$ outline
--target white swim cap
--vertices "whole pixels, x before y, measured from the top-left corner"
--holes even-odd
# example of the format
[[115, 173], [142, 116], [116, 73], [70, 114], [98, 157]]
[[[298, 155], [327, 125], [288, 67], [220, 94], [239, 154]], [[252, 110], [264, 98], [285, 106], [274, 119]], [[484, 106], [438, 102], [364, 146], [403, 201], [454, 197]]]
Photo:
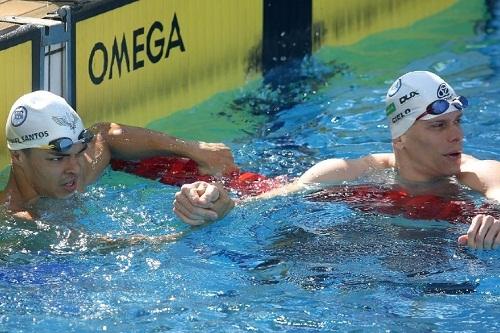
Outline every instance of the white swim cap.
[[[386, 96], [386, 115], [389, 121], [392, 139], [394, 139], [404, 134], [425, 111], [428, 105], [437, 100], [453, 100], [457, 98], [455, 92], [451, 86], [438, 76], [428, 71], [413, 71], [405, 74], [396, 80], [389, 89]], [[450, 104], [450, 108], [438, 115], [428, 114], [419, 119], [427, 120], [451, 112], [461, 110], [454, 104]]]
[[27, 94], [21, 97], [13, 104], [6, 122], [6, 128], [7, 145], [10, 150], [19, 150], [29, 148], [38, 148], [46, 146], [53, 140], [64, 137], [70, 138], [72, 141], [76, 142], [80, 133], [84, 130], [84, 125], [80, 117], [66, 101], [61, 97], [47, 91], [36, 91]]

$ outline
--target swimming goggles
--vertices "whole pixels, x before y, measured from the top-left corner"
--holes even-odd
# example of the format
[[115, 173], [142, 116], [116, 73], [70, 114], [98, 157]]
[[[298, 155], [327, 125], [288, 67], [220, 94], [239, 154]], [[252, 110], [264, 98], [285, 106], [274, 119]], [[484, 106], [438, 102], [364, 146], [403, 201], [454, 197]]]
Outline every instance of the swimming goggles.
[[94, 136], [93, 132], [88, 129], [84, 129], [79, 135], [77, 141], [73, 141], [71, 138], [65, 137], [60, 138], [50, 141], [48, 145], [42, 148], [46, 148], [54, 150], [58, 152], [65, 152], [69, 150], [74, 144], [79, 143], [88, 144], [92, 140]]
[[467, 98], [463, 96], [458, 96], [450, 102], [448, 100], [440, 99], [434, 101], [427, 106], [426, 111], [419, 116], [416, 120], [418, 120], [428, 114], [433, 115], [438, 115], [442, 114], [449, 109], [450, 105], [455, 106], [458, 110], [462, 110], [467, 107], [468, 107], [469, 103]]

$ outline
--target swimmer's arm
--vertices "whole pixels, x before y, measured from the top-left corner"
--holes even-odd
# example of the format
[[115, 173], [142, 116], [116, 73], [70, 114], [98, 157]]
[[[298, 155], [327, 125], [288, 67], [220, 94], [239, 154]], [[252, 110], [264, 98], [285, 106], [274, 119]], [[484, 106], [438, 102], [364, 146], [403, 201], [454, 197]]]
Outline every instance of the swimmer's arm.
[[287, 196], [285, 195], [301, 192], [308, 192], [318, 188], [317, 184], [312, 185], [301, 183], [299, 178], [296, 181], [289, 183], [277, 188], [268, 191], [263, 193], [256, 196], [250, 196], [246, 197], [242, 200], [236, 202], [237, 205], [243, 203], [256, 200], [263, 199], [269, 199], [278, 196]]
[[201, 172], [207, 174], [227, 173], [236, 170], [232, 154], [229, 148], [223, 144], [217, 143], [207, 143], [199, 141], [189, 141], [174, 137], [164, 133], [143, 128], [117, 124], [115, 123], [99, 123], [92, 126], [93, 131], [100, 134], [103, 138], [110, 153], [110, 157], [129, 160], [134, 160], [157, 156], [173, 155], [191, 158], [198, 163]]
[[[463, 184], [481, 193], [490, 199], [500, 202], [500, 162], [492, 160], [480, 160], [468, 155], [463, 155], [462, 160], [461, 171], [458, 178]], [[500, 223], [498, 216], [478, 214], [472, 220], [466, 235], [463, 235], [458, 238], [458, 243], [462, 245], [466, 245], [471, 248], [480, 249], [494, 249], [500, 247]]]
[[113, 123], [99, 123], [92, 126], [93, 131], [101, 134], [109, 149], [113, 158], [130, 159], [141, 159], [161, 155], [176, 155], [190, 157], [196, 154], [196, 142], [187, 141], [159, 132], [143, 128]]
[[318, 163], [308, 170], [299, 178], [299, 182], [306, 184], [314, 184], [329, 185], [336, 184], [340, 182], [354, 180], [368, 173], [373, 170], [386, 169], [394, 166], [394, 155], [391, 153], [384, 153], [380, 154], [373, 154], [357, 159], [330, 159]]
[[480, 192], [488, 198], [500, 202], [500, 162], [493, 160], [483, 160], [475, 159], [474, 157], [465, 155], [464, 157], [464, 161], [461, 167], [461, 172], [459, 176], [460, 181], [474, 190]]
[[354, 180], [366, 174], [372, 170], [386, 169], [394, 166], [394, 155], [391, 153], [382, 153], [380, 154], [373, 154], [357, 159], [330, 159], [319, 162], [304, 173], [300, 178], [293, 182], [267, 192], [253, 198], [258, 199], [262, 198], [267, 199], [276, 196], [281, 196], [299, 192], [308, 192], [325, 186], [338, 184], [344, 181]]

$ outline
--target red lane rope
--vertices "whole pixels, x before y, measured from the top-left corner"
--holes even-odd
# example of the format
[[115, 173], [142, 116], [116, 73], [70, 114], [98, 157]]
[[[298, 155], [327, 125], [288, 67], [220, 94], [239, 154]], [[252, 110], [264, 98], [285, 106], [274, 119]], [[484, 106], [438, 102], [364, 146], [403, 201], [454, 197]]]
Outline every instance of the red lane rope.
[[499, 210], [495, 206], [487, 204], [477, 207], [470, 201], [443, 197], [431, 194], [419, 195], [412, 195], [401, 188], [395, 188], [379, 187], [372, 185], [351, 185], [347, 186], [339, 186], [325, 190], [309, 195], [308, 198], [313, 201], [328, 202], [344, 202], [349, 204], [353, 208], [366, 212], [378, 213], [386, 215], [398, 215], [409, 219], [436, 220], [445, 220], [451, 222], [455, 222], [470, 223], [472, 218], [478, 214], [489, 214], [495, 216], [499, 216]]
[[274, 178], [270, 178], [256, 173], [248, 172], [234, 172], [221, 178], [217, 178], [210, 176], [199, 174], [197, 163], [190, 159], [178, 157], [167, 157], [161, 156], [144, 159], [139, 161], [127, 161], [115, 159], [111, 160], [111, 166], [113, 170], [122, 171], [158, 181], [165, 184], [176, 186], [180, 186], [197, 181], [217, 181], [221, 182], [229, 189], [235, 191], [240, 195], [244, 196], [257, 195], [278, 187], [284, 184], [285, 179], [280, 177]]
[[[413, 196], [401, 188], [386, 188], [369, 185], [336, 186], [307, 196], [312, 201], [334, 202], [344, 202], [356, 209], [366, 212], [371, 212], [389, 215], [399, 215], [409, 219], [438, 220], [444, 220], [452, 222], [465, 222], [470, 223], [471, 218], [477, 214], [490, 214], [498, 218], [499, 209], [487, 204], [477, 207], [470, 201], [450, 199], [431, 194]], [[284, 185], [288, 180], [283, 177], [269, 178], [260, 174], [249, 172], [235, 172], [220, 178], [200, 174], [196, 162], [187, 158], [162, 156], [149, 158], [138, 161], [127, 161], [115, 159], [111, 160], [111, 167], [115, 170], [122, 171], [158, 181], [165, 184], [177, 186], [198, 181], [215, 181], [222, 182], [227, 189], [234, 191], [241, 196], [254, 196]]]

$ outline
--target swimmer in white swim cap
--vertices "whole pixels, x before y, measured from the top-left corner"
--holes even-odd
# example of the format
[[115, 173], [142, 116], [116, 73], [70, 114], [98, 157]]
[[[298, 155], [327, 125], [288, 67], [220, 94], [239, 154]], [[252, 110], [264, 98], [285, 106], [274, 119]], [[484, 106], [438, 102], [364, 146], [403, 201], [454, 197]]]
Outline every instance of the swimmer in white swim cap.
[[[468, 155], [463, 154], [463, 132], [461, 124], [462, 113], [469, 105], [467, 98], [457, 94], [451, 86], [436, 74], [426, 71], [414, 71], [405, 74], [395, 80], [387, 91], [385, 112], [389, 125], [392, 141], [393, 153], [376, 153], [354, 159], [333, 158], [321, 161], [309, 169], [295, 182], [261, 195], [266, 198], [312, 188], [319, 188], [355, 180], [384, 169], [393, 169], [397, 175], [397, 185], [403, 187], [409, 194], [426, 194], [439, 195], [457, 189], [457, 184], [461, 184], [481, 193], [487, 198], [500, 202], [500, 162], [493, 160], [480, 160]], [[470, 247], [488, 249], [500, 247], [500, 221], [496, 215], [478, 214], [472, 220], [467, 235], [463, 235], [458, 239], [459, 243]]]
[[468, 101], [465, 97], [457, 95], [451, 86], [438, 76], [433, 73], [426, 71], [414, 71], [406, 74], [397, 79], [388, 90], [386, 97], [386, 115], [389, 121], [391, 136], [394, 140], [402, 135], [418, 120], [429, 120], [449, 112], [460, 111], [468, 106]]
[[[163, 155], [187, 157], [193, 159], [204, 173], [209, 175], [228, 174], [236, 169], [230, 149], [223, 144], [181, 140], [163, 133], [141, 128], [110, 123], [99, 123], [86, 130], [80, 117], [70, 105], [61, 97], [46, 91], [36, 91], [26, 94], [15, 101], [6, 120], [6, 139], [11, 158], [11, 164], [9, 180], [5, 188], [0, 194], [0, 201], [11, 214], [26, 219], [33, 219], [35, 215], [32, 207], [41, 197], [60, 198], [67, 198], [75, 193], [84, 191], [86, 186], [96, 181], [108, 166], [112, 158], [133, 160]], [[222, 218], [234, 205], [228, 194], [215, 185], [198, 181], [199, 192], [186, 200], [195, 212], [189, 216], [178, 215], [187, 224], [200, 224]]]
[[84, 129], [83, 123], [80, 117], [64, 99], [48, 91], [37, 91], [21, 97], [14, 103], [10, 111], [6, 125], [7, 147], [12, 151], [30, 148], [53, 149], [59, 152], [68, 151], [73, 144], [78, 142], [89, 143], [93, 137], [93, 133], [89, 130]]

